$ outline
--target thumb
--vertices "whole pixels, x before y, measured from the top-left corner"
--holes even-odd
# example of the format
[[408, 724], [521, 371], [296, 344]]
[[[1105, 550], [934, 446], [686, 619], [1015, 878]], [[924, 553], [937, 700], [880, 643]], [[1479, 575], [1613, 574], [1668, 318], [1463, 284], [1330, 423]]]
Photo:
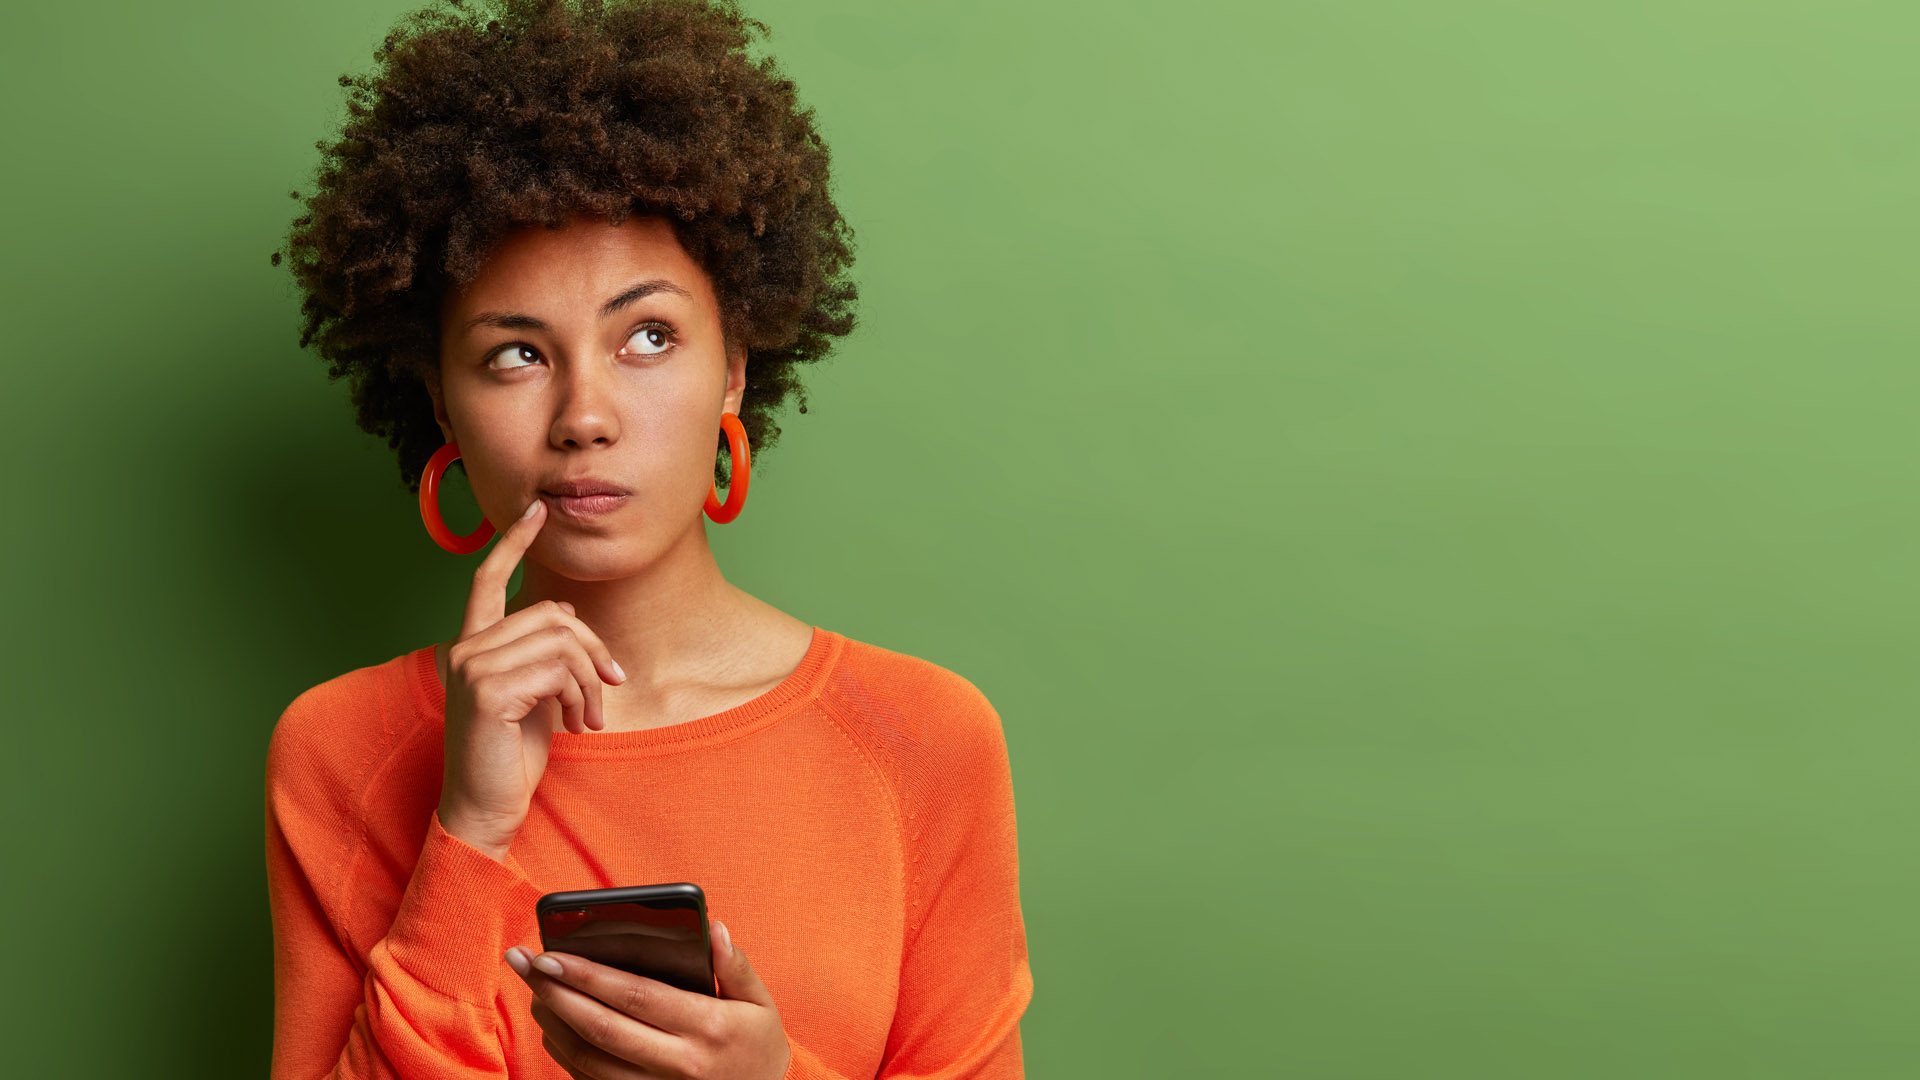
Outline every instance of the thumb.
[[721, 998], [743, 1000], [767, 1007], [776, 1007], [770, 993], [754, 971], [741, 950], [732, 943], [730, 933], [723, 922], [714, 921], [712, 934], [713, 962]]

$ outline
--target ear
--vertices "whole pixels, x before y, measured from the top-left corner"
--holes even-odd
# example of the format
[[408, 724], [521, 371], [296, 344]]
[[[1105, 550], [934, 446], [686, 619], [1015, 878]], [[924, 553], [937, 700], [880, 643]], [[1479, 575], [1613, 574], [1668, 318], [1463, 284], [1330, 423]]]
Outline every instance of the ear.
[[723, 412], [731, 412], [737, 415], [740, 411], [746, 385], [747, 348], [739, 346], [730, 351], [727, 361], [727, 378], [723, 400]]
[[439, 376], [439, 371], [430, 371], [422, 380], [432, 401], [435, 418], [442, 431], [444, 440], [448, 442], [455, 442], [449, 416], [446, 410], [443, 390]]

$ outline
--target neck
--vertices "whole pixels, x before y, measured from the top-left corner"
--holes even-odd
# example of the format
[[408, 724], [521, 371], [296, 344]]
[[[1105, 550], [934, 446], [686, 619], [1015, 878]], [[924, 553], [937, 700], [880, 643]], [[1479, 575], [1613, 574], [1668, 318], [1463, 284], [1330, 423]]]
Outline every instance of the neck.
[[707, 542], [703, 522], [697, 520], [674, 545], [635, 574], [598, 580], [566, 578], [532, 559], [524, 560], [521, 587], [506, 605], [508, 615], [545, 600], [566, 601], [574, 606], [577, 617], [600, 637], [630, 680], [618, 690], [632, 691], [698, 677], [729, 658], [756, 602], [725, 580]]

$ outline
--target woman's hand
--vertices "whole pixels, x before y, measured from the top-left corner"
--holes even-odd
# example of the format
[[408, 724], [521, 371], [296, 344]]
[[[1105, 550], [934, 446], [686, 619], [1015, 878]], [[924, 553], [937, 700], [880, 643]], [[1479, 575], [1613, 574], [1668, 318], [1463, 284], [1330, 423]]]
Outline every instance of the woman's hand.
[[657, 1078], [696, 1080], [780, 1080], [788, 1066], [790, 1049], [776, 1004], [722, 924], [715, 922], [712, 935], [713, 961], [721, 996], [718, 1000], [565, 953], [547, 952], [535, 957], [517, 945], [507, 952], [508, 961], [534, 991], [531, 1013], [543, 1030], [544, 1049], [576, 1080], [637, 1080]]
[[561, 708], [567, 732], [604, 729], [601, 684], [625, 681], [603, 641], [576, 616], [570, 604], [543, 601], [506, 616], [506, 585], [548, 514], [544, 500], [538, 499], [502, 536], [476, 571], [460, 635], [448, 649], [443, 782], [438, 812], [445, 831], [497, 859], [503, 859], [511, 841], [527, 815], [532, 794], [545, 768], [552, 732], [553, 702]]

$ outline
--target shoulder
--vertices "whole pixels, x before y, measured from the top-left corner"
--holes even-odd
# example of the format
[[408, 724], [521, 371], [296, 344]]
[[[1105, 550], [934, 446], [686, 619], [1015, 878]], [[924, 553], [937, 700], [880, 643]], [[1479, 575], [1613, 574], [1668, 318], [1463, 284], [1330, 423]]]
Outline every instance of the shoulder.
[[372, 774], [419, 723], [409, 684], [415, 662], [413, 654], [402, 654], [381, 663], [356, 668], [326, 680], [299, 693], [282, 711], [269, 740], [266, 774], [269, 800], [284, 812], [298, 806], [305, 814], [324, 815], [341, 825]]
[[930, 660], [850, 640], [819, 700], [865, 749], [890, 788], [903, 848], [912, 868], [910, 880], [915, 925], [927, 915], [924, 907], [953, 873], [974, 874], [976, 882], [1017, 873], [1017, 846], [1012, 775], [998, 710], [972, 680]]
[[1004, 773], [1007, 767], [1001, 716], [984, 692], [967, 677], [927, 659], [847, 637], [840, 659], [820, 692], [822, 701], [873, 753], [882, 769], [911, 780], [926, 781], [936, 772], [953, 778], [983, 772]]

